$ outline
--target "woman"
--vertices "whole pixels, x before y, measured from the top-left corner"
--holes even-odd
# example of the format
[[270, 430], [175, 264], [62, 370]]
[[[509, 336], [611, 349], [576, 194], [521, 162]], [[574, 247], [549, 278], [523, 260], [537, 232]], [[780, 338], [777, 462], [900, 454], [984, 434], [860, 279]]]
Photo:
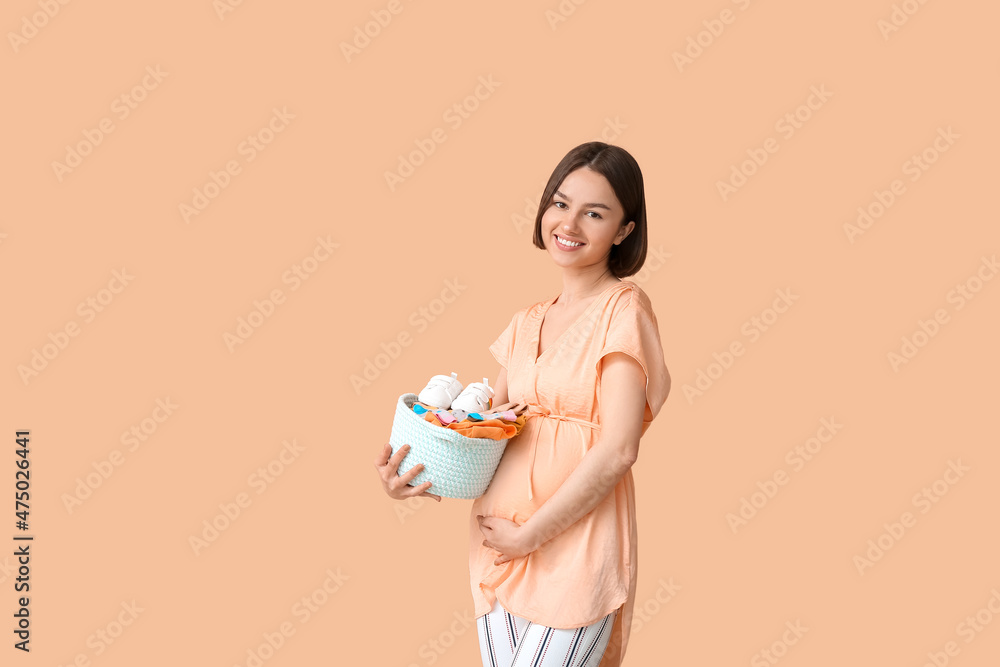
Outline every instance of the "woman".
[[[470, 574], [484, 667], [557, 665], [561, 667], [607, 667], [620, 665], [627, 645], [635, 596], [637, 544], [632, 466], [637, 458], [639, 441], [666, 400], [670, 386], [656, 320], [648, 297], [636, 284], [620, 280], [641, 270], [648, 246], [642, 173], [633, 157], [621, 147], [591, 141], [571, 150], [555, 168], [543, 193], [535, 223], [534, 245], [545, 250], [562, 270], [563, 288], [559, 296], [518, 311], [490, 349], [502, 368], [495, 383], [494, 405], [514, 401], [528, 404], [528, 418], [520, 434], [510, 440], [487, 492], [473, 503], [470, 519]], [[375, 464], [390, 497], [433, 496], [430, 481], [415, 487], [407, 486], [423, 466], [398, 475], [397, 469], [408, 448], [391, 455], [388, 443]]]

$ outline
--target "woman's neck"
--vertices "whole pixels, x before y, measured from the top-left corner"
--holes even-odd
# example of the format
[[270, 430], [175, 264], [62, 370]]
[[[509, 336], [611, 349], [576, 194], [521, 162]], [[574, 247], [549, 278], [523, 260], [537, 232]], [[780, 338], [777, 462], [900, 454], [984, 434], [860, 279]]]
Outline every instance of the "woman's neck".
[[571, 306], [578, 302], [583, 301], [598, 295], [612, 285], [621, 281], [608, 270], [604, 268], [596, 271], [573, 271], [563, 270], [563, 290], [557, 298], [558, 302], [564, 306]]

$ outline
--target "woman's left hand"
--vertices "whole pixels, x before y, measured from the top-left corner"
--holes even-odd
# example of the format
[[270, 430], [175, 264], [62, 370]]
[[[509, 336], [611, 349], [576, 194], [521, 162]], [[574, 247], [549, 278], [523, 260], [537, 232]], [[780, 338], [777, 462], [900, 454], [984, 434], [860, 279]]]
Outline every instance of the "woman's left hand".
[[511, 560], [528, 555], [537, 548], [530, 530], [515, 522], [501, 517], [477, 515], [480, 529], [484, 536], [483, 546], [499, 551], [500, 555], [494, 562], [495, 566]]

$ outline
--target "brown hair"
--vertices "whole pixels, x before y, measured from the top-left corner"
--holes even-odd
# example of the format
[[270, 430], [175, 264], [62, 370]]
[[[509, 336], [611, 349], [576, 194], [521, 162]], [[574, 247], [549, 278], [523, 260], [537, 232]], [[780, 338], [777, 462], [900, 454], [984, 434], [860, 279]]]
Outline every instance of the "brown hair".
[[617, 278], [623, 278], [637, 273], [644, 263], [647, 250], [647, 228], [643, 181], [641, 170], [632, 155], [620, 147], [597, 141], [593, 141], [576, 146], [558, 164], [550, 177], [540, 200], [535, 222], [533, 242], [536, 247], [544, 249], [545, 245], [541, 230], [541, 221], [544, 213], [553, 202], [554, 194], [568, 174], [582, 167], [586, 167], [602, 175], [607, 179], [624, 211], [622, 226], [633, 220], [635, 227], [619, 245], [612, 245], [608, 261], [609, 270]]

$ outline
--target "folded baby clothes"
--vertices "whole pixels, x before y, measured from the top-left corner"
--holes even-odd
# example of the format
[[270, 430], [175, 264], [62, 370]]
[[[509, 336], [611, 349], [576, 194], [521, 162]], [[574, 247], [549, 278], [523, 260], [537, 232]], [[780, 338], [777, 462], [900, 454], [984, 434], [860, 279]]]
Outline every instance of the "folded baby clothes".
[[449, 412], [444, 410], [437, 412], [433, 413], [442, 424], [449, 425], [456, 423], [458, 421], [456, 417]]
[[518, 433], [525, 420], [522, 417], [521, 424], [513, 423], [508, 423], [498, 419], [486, 420], [479, 422], [461, 422], [450, 424], [447, 427], [471, 438], [477, 438], [508, 439]]
[[517, 420], [517, 412], [513, 409], [508, 408], [500, 410], [477, 412], [468, 412], [461, 410], [436, 408], [417, 401], [411, 406], [416, 415], [423, 415], [427, 413], [432, 413], [437, 415], [442, 423], [449, 424], [453, 421], [461, 422], [468, 419], [479, 422], [490, 419], [499, 419], [504, 421], [513, 422]]
[[440, 419], [441, 415], [429, 411], [424, 413], [424, 419], [433, 424], [448, 428], [470, 438], [487, 438], [497, 440], [508, 439], [518, 434], [523, 427], [526, 419], [525, 415], [517, 416], [511, 423], [498, 419], [486, 419], [482, 421], [464, 420], [443, 424]]

